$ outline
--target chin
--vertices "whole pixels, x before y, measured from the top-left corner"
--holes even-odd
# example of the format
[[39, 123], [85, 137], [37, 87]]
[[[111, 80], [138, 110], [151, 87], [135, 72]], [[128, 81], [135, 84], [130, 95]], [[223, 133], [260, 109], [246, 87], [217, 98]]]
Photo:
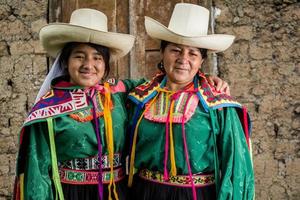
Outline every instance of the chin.
[[180, 83], [184, 82], [188, 82], [186, 81], [190, 79], [187, 77], [178, 77], [174, 79], [176, 82], [180, 82]]
[[85, 88], [92, 87], [98, 84], [98, 82], [89, 82], [87, 83], [86, 81], [85, 83], [81, 83], [80, 86], [85, 87]]

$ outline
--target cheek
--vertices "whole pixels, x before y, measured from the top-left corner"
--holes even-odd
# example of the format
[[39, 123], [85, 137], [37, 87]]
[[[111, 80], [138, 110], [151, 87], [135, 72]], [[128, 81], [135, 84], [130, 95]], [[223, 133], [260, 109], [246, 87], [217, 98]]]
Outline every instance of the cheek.
[[164, 59], [163, 62], [164, 69], [167, 71], [170, 71], [175, 62], [176, 61], [172, 61], [171, 59]]
[[74, 69], [73, 69], [72, 65], [69, 65], [67, 68], [67, 70], [68, 74], [72, 77], [74, 73]]
[[198, 71], [200, 68], [201, 70], [201, 68], [203, 61], [204, 60], [199, 60], [201, 61], [198, 60], [196, 61], [194, 61], [192, 65], [193, 65], [193, 69]]
[[78, 63], [71, 60], [69, 60], [67, 65], [67, 69], [69, 73], [75, 70], [77, 69], [75, 68], [79, 68], [78, 67], [76, 67], [80, 65]]
[[97, 66], [97, 71], [99, 76], [101, 76], [101, 79], [105, 73], [105, 65], [101, 64]]

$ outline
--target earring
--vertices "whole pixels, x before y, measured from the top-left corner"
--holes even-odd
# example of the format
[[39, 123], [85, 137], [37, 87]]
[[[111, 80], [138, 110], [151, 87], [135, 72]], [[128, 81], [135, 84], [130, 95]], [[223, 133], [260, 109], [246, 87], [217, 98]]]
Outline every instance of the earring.
[[161, 62], [157, 64], [158, 69], [163, 72], [165, 72], [164, 65], [163, 66], [163, 61], [161, 61]]

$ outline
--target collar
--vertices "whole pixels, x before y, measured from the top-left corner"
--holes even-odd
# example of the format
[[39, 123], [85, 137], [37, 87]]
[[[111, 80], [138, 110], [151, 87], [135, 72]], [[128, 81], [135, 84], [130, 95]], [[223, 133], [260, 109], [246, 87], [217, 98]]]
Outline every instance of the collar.
[[[210, 109], [217, 109], [225, 107], [236, 107], [241, 108], [241, 105], [230, 96], [229, 96], [224, 93], [220, 93], [216, 91], [214, 87], [210, 86], [204, 74], [199, 72], [194, 78], [193, 83], [194, 89], [202, 105], [206, 112]], [[131, 92], [129, 94], [128, 98], [136, 104], [141, 108], [158, 93], [158, 88], [164, 88], [167, 80], [167, 76], [163, 73], [159, 73], [150, 81], [146, 82], [141, 85], [137, 87]]]
[[103, 85], [98, 85], [93, 87], [87, 88], [77, 86], [69, 82], [69, 77], [63, 76], [54, 79], [51, 84], [51, 90], [44, 95], [33, 107], [25, 120], [24, 125], [28, 125], [35, 122], [42, 121], [49, 117], [53, 117], [53, 118], [64, 115], [70, 114], [85, 109], [90, 108], [91, 106], [88, 100], [88, 96], [94, 96], [98, 90], [101, 93], [105, 93]]

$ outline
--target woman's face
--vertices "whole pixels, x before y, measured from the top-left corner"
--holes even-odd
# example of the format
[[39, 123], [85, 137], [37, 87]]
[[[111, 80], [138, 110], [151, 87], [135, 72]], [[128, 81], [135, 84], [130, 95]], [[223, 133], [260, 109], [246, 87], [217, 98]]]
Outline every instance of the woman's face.
[[165, 71], [167, 76], [167, 86], [171, 84], [175, 85], [179, 89], [180, 89], [192, 82], [194, 77], [198, 72], [200, 68], [203, 61], [199, 48], [182, 45], [171, 43], [169, 43], [161, 54], [164, 66]]
[[94, 48], [86, 44], [80, 44], [72, 50], [68, 60], [68, 70], [70, 77], [70, 82], [76, 85], [81, 86], [86, 88], [89, 87], [94, 86], [100, 82], [104, 75], [105, 71], [105, 63], [102, 55]]

